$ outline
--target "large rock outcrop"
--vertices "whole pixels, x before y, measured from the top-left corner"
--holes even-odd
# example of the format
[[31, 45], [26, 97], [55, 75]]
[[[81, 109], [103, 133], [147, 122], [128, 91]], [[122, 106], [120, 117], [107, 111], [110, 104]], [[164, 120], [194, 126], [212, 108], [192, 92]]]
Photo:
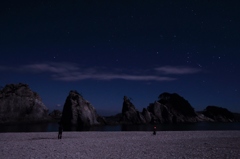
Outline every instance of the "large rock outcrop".
[[159, 100], [149, 104], [148, 108], [143, 108], [142, 112], [139, 112], [131, 102], [125, 95], [122, 109], [122, 113], [115, 116], [107, 117], [108, 123], [123, 124], [127, 123], [128, 124], [135, 124], [156, 123], [182, 123], [186, 122], [190, 123], [197, 122], [233, 122], [240, 121], [240, 115], [236, 113], [234, 114], [227, 110], [227, 109], [215, 106], [208, 106], [204, 111], [200, 112], [195, 112], [194, 108], [190, 104], [186, 99], [175, 93], [171, 94], [166, 92], [159, 95]]
[[197, 122], [197, 117], [196, 115], [192, 116], [185, 115], [181, 112], [178, 110], [174, 109], [174, 108], [163, 104], [158, 102], [157, 102], [150, 104], [147, 108], [147, 109], [150, 113], [152, 118], [151, 121], [153, 123], [172, 123], [189, 122]]
[[140, 113], [126, 96], [125, 95], [123, 101], [124, 99], [122, 110], [122, 116], [121, 121], [122, 123], [126, 123], [139, 124], [146, 123], [146, 121], [143, 115]]
[[190, 122], [197, 122], [198, 120], [197, 116], [198, 117], [193, 108], [184, 98], [175, 93], [173, 94], [168, 93], [164, 93], [159, 96], [159, 100], [152, 103], [146, 108], [144, 108], [142, 112], [137, 111], [135, 107], [125, 95], [124, 99], [122, 111], [122, 118], [121, 122], [133, 123], [134, 124], [156, 123], [169, 123]]
[[189, 122], [197, 122], [197, 115], [194, 110], [194, 109], [189, 103], [189, 102], [179, 95], [175, 93], [172, 94], [168, 93], [163, 93], [159, 95], [159, 100], [149, 105], [147, 109], [151, 113], [153, 118], [154, 119], [150, 120], [159, 123], [170, 123]]
[[37, 93], [32, 91], [27, 84], [24, 84], [21, 83], [17, 84], [10, 84], [5, 86], [0, 92], [0, 123], [22, 122], [37, 122], [44, 121], [49, 119], [48, 114], [48, 110], [46, 106], [43, 103], [40, 97]]
[[222, 122], [231, 122], [235, 121], [235, 117], [233, 113], [228, 110], [228, 109], [216, 106], [207, 106], [205, 110], [201, 113], [205, 116], [213, 120], [213, 121]]
[[155, 103], [151, 103], [147, 108], [147, 109], [151, 115], [152, 119], [151, 120], [152, 123], [164, 123], [175, 122], [176, 119], [174, 117], [172, 113], [168, 108], [168, 107], [158, 102], [153, 102]]
[[143, 108], [142, 115], [144, 116], [146, 123], [148, 123], [152, 122], [153, 119], [154, 121], [152, 114], [145, 108]]
[[159, 98], [159, 100], [158, 102], [164, 105], [165, 105], [174, 112], [177, 112], [185, 116], [190, 117], [195, 117], [196, 115], [196, 113], [194, 109], [188, 101], [176, 93], [165, 93], [167, 92], [160, 94], [158, 98]]
[[94, 107], [87, 101], [76, 91], [70, 91], [70, 92], [66, 100], [63, 108], [61, 121], [63, 125], [67, 125], [68, 126], [72, 125], [77, 126], [88, 126], [95, 125], [99, 124], [98, 120], [97, 122], [98, 116]]

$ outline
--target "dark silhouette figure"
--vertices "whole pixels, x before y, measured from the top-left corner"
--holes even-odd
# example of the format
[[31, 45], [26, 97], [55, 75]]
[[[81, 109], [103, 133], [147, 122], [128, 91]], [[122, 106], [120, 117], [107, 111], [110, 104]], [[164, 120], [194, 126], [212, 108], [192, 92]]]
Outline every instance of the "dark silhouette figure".
[[156, 126], [154, 126], [153, 131], [153, 135], [156, 135]]
[[58, 139], [61, 139], [62, 137], [63, 128], [61, 124], [59, 124], [58, 135]]

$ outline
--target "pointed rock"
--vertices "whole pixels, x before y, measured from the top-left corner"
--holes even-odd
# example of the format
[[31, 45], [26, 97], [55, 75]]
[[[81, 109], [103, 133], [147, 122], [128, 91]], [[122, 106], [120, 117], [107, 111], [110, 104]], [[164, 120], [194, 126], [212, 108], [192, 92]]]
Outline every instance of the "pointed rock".
[[150, 123], [152, 121], [152, 117], [150, 112], [145, 108], [144, 107], [142, 113], [146, 121], [146, 123]]
[[87, 101], [76, 91], [70, 91], [63, 108], [61, 121], [64, 125], [68, 125], [87, 126], [96, 125], [100, 123], [97, 120], [98, 116], [94, 107]]
[[138, 124], [146, 123], [146, 121], [143, 115], [140, 113], [126, 96], [125, 95], [123, 101], [124, 99], [122, 110], [122, 117], [121, 122], [125, 123], [129, 123]]
[[154, 122], [152, 123], [171, 123], [173, 119], [173, 115], [168, 108], [164, 105], [158, 102], [157, 102], [150, 104], [147, 109], [149, 110], [148, 111], [152, 113], [153, 117], [152, 121]]

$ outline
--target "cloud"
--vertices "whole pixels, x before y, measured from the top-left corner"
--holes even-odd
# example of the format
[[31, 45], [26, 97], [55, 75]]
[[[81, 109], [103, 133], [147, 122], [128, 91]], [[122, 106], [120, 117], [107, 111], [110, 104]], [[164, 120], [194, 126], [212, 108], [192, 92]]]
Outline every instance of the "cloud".
[[70, 72], [74, 71], [78, 71], [79, 69], [77, 65], [76, 64], [66, 63], [40, 63], [38, 64], [26, 65], [21, 68], [22, 71], [26, 71], [39, 72], [44, 72], [61, 73]]
[[51, 73], [51, 77], [55, 80], [66, 81], [76, 81], [89, 79], [96, 80], [111, 80], [120, 79], [124, 80], [141, 81], [172, 81], [177, 79], [170, 77], [164, 77], [156, 75], [143, 75], [135, 73], [141, 71], [137, 70], [139, 71], [133, 71], [131, 70], [132, 73], [124, 74], [124, 70], [120, 69], [111, 70], [103, 67], [101, 68], [91, 67], [93, 68], [82, 68], [77, 65], [78, 64], [72, 63], [41, 63], [37, 64], [27, 65], [21, 67], [21, 71], [25, 71], [37, 73], [46, 72]]
[[127, 75], [109, 74], [84, 74], [80, 73], [73, 76], [74, 75], [60, 76], [54, 76], [54, 79], [65, 81], [74, 81], [87, 79], [104, 80], [108, 80], [121, 79], [125, 80], [140, 81], [150, 81], [148, 80], [155, 81], [171, 81], [176, 80], [175, 78], [167, 77], [151, 76], [145, 75], [139, 76], [141, 75]]
[[159, 67], [154, 69], [160, 73], [169, 74], [192, 74], [197, 73], [201, 71], [200, 69], [188, 67], [176, 66], [162, 66], [164, 67]]
[[55, 105], [58, 107], [59, 107], [63, 106], [60, 104]]
[[0, 67], [0, 71], [7, 71], [13, 69], [11, 67], [1, 66]]
[[158, 73], [167, 74], [190, 74], [199, 72], [201, 70], [197, 69], [188, 67], [183, 67], [165, 66], [157, 68], [150, 70], [139, 70], [134, 69], [130, 70], [117, 69], [113, 69], [101, 67], [95, 67], [87, 68], [81, 67], [75, 63], [55, 63], [52, 62], [48, 63], [38, 63], [27, 65], [21, 66], [17, 68], [13, 68], [0, 66], [0, 71], [7, 70], [32, 73], [47, 73], [55, 80], [64, 81], [68, 81], [93, 80], [114, 80], [118, 79], [134, 81], [172, 81], [177, 80], [177, 78], [160, 75]]

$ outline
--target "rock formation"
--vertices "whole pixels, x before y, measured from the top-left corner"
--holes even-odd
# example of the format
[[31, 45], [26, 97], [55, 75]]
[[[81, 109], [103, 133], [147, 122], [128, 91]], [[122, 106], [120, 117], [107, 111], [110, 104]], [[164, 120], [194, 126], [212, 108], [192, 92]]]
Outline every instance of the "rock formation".
[[185, 116], [194, 116], [195, 118], [196, 114], [194, 108], [192, 107], [188, 101], [176, 93], [170, 94], [172, 93], [165, 93], [167, 92], [160, 94], [158, 98], [159, 98], [159, 100], [158, 102], [164, 105], [165, 105], [174, 112], [174, 111], [179, 113]]
[[240, 121], [239, 114], [234, 114], [230, 112], [226, 109], [213, 106], [209, 106], [202, 112], [195, 112], [194, 108], [190, 104], [189, 102], [179, 95], [175, 93], [171, 94], [172, 93], [163, 93], [159, 95], [159, 100], [149, 104], [148, 108], [143, 108], [142, 112], [138, 111], [130, 100], [125, 95], [123, 100], [122, 113], [118, 114], [114, 116], [106, 117], [107, 124], [136, 124], [159, 123], [168, 123], [201, 122], [213, 122], [215, 121], [224, 122]]
[[172, 113], [169, 108], [164, 105], [158, 102], [153, 102], [155, 103], [151, 103], [147, 108], [147, 109], [151, 115], [152, 119], [151, 118], [151, 122], [156, 123], [165, 123], [176, 122], [173, 120], [175, 120]]
[[218, 107], [216, 106], [207, 106], [205, 110], [201, 113], [205, 116], [209, 118], [213, 119], [213, 121], [222, 122], [231, 122], [235, 121], [235, 119], [234, 114], [225, 108]]
[[49, 112], [49, 116], [54, 119], [61, 119], [62, 116], [62, 112], [59, 110], [53, 110], [50, 114]]
[[76, 91], [70, 91], [70, 92], [66, 100], [63, 108], [61, 122], [65, 125], [88, 126], [99, 124], [98, 120], [97, 122], [98, 116], [94, 107], [87, 101]]
[[168, 93], [164, 93], [159, 96], [159, 101], [155, 101], [155, 102], [150, 104], [147, 108], [144, 108], [142, 112], [137, 111], [135, 107], [125, 95], [122, 110], [122, 114], [121, 123], [131, 123], [135, 124], [154, 123], [169, 123], [190, 122], [197, 122], [198, 120], [197, 116], [198, 117], [193, 108], [184, 98], [175, 93], [173, 94]]
[[145, 108], [143, 108], [142, 114], [144, 117], [146, 121], [146, 123], [148, 123], [152, 122], [153, 119], [154, 121], [152, 114]]
[[146, 123], [146, 121], [143, 115], [138, 111], [137, 111], [135, 107], [131, 102], [125, 95], [123, 101], [124, 99], [122, 110], [122, 117], [121, 122], [125, 123], [129, 123], [138, 124]]
[[197, 122], [196, 115], [192, 116], [185, 115], [181, 112], [178, 110], [174, 109], [174, 107], [170, 107], [169, 105], [165, 105], [161, 103], [157, 102], [150, 104], [147, 108], [147, 109], [150, 113], [152, 118], [151, 121], [153, 123], [171, 123], [188, 122]]
[[197, 122], [197, 115], [194, 110], [194, 109], [189, 103], [189, 102], [179, 95], [175, 93], [172, 94], [168, 93], [163, 93], [159, 95], [159, 101], [149, 105], [148, 107], [148, 111], [153, 114], [159, 123], [170, 123], [189, 122]]
[[24, 84], [20, 83], [18, 84], [10, 84], [5, 86], [0, 92], [0, 123], [21, 122], [36, 122], [48, 120], [48, 110], [46, 106], [43, 103], [39, 95], [31, 90], [27, 84]]
[[240, 120], [239, 114], [234, 114], [227, 110], [227, 109], [215, 106], [208, 106], [204, 111], [196, 113], [190, 103], [178, 94], [163, 93], [159, 95], [159, 100], [152, 103], [146, 108], [139, 112], [128, 98], [125, 95], [123, 99], [122, 113], [106, 118], [99, 116], [96, 112], [95, 108], [76, 91], [70, 91], [65, 103], [62, 113], [59, 111], [55, 110], [48, 115], [48, 109], [43, 103], [39, 95], [31, 90], [27, 84], [18, 83], [20, 84], [9, 84], [0, 90], [0, 123], [23, 122], [37, 122], [48, 121], [51, 119], [61, 120], [62, 124], [72, 126], [72, 125], [83, 126], [88, 126], [102, 124], [134, 124], [157, 123], [169, 123], [190, 122], [205, 121], [232, 122]]
[[240, 113], [233, 113], [235, 120], [235, 121], [240, 122]]

